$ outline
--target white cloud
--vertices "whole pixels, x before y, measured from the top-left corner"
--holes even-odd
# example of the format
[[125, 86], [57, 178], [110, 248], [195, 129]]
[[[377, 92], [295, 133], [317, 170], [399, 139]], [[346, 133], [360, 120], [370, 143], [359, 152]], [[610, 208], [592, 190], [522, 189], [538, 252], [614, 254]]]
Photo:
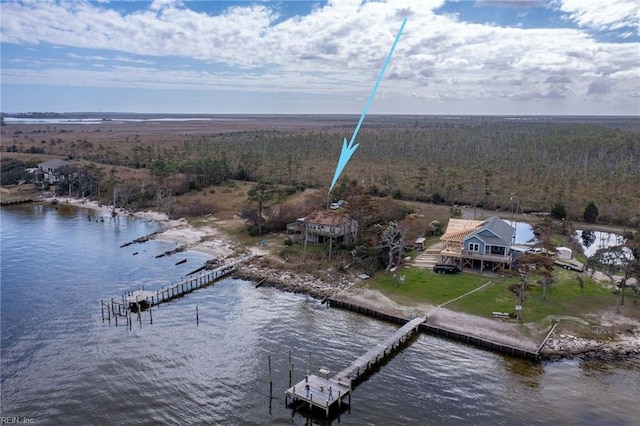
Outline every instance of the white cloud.
[[[639, 43], [601, 43], [579, 29], [529, 29], [467, 23], [452, 15], [436, 14], [443, 1], [394, 0], [369, 2], [336, 0], [318, 6], [308, 15], [282, 19], [275, 3], [250, 4], [242, 3], [214, 16], [189, 10], [179, 1], [156, 1], [147, 9], [129, 15], [84, 2], [62, 3], [2, 3], [2, 42], [33, 46], [45, 43], [73, 48], [94, 49], [100, 54], [69, 54], [70, 62], [32, 71], [2, 67], [2, 83], [67, 84], [86, 86], [193, 89], [210, 90], [225, 89], [314, 94], [367, 96], [399, 28], [403, 16], [408, 16], [408, 22], [379, 92], [386, 99], [410, 97], [426, 102], [433, 99], [468, 100], [501, 100], [568, 99], [577, 104], [595, 94], [604, 102], [617, 102], [626, 94], [640, 92], [637, 67]], [[611, 12], [567, 0], [557, 6], [580, 25], [612, 29], [638, 22], [627, 2], [617, 1]], [[165, 58], [182, 58], [201, 61], [198, 70], [160, 65]], [[82, 68], [81, 59], [101, 60], [109, 50], [112, 60], [107, 67]], [[207, 63], [212, 63], [210, 71], [202, 71]]]
[[615, 30], [627, 27], [635, 28], [637, 35], [640, 35], [640, 3], [636, 0], [561, 0], [556, 2], [559, 9], [569, 15], [570, 19], [574, 20], [580, 26], [592, 28], [599, 31], [608, 30]]

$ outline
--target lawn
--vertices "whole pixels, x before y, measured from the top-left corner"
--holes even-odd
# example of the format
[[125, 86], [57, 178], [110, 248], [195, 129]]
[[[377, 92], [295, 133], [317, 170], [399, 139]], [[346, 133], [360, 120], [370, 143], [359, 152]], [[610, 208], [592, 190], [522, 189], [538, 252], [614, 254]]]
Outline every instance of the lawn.
[[[424, 303], [438, 305], [469, 292], [490, 281], [491, 285], [447, 305], [450, 309], [489, 318], [494, 311], [515, 313], [516, 296], [507, 288], [518, 281], [515, 277], [490, 277], [467, 272], [456, 274], [437, 274], [430, 270], [415, 268], [402, 268], [398, 274], [405, 275], [405, 283], [396, 285], [392, 273], [380, 273], [370, 282], [370, 287], [379, 290], [399, 303], [409, 305]], [[589, 314], [606, 310], [615, 311], [615, 300], [611, 291], [585, 276], [584, 290], [579, 287], [575, 272], [558, 269], [555, 273], [558, 282], [547, 291], [547, 301], [542, 301], [542, 286], [537, 284], [535, 279], [531, 280], [533, 287], [527, 294], [523, 306], [522, 321], [541, 323], [554, 317], [569, 316], [584, 318]], [[633, 303], [633, 297], [628, 291], [625, 315], [640, 319], [640, 305]]]

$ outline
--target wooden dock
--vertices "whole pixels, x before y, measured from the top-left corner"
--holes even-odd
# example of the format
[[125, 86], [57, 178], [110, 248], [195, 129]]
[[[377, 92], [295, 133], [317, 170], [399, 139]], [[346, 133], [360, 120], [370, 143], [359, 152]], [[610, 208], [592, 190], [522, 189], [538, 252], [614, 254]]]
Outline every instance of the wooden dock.
[[[539, 355], [538, 351], [532, 351], [503, 343], [496, 342], [483, 338], [478, 337], [465, 333], [456, 331], [432, 324], [426, 321], [418, 325], [420, 331], [430, 334], [441, 336], [491, 350], [512, 355], [531, 360], [539, 360]], [[406, 319], [382, 313], [365, 307], [334, 299], [328, 299], [329, 306], [341, 308], [385, 321], [404, 324], [408, 322]]]
[[408, 322], [370, 350], [355, 360], [346, 368], [332, 376], [328, 370], [321, 369], [318, 375], [305, 376], [305, 379], [285, 391], [285, 403], [289, 406], [289, 397], [293, 398], [292, 403], [299, 401], [309, 405], [310, 410], [314, 406], [324, 410], [327, 416], [334, 405], [341, 406], [343, 400], [346, 396], [350, 402], [352, 389], [355, 382], [395, 351], [413, 334], [426, 319], [425, 317], [419, 317]]
[[155, 290], [145, 290], [144, 288], [124, 294], [120, 297], [116, 298], [112, 298], [107, 302], [101, 301], [102, 317], [103, 322], [106, 318], [110, 323], [112, 316], [117, 326], [119, 317], [125, 317], [129, 326], [131, 323], [131, 313], [139, 313], [150, 308], [183, 296], [194, 291], [209, 285], [235, 271], [239, 264], [250, 261], [256, 255], [248, 255], [237, 258], [230, 262], [175, 284]]

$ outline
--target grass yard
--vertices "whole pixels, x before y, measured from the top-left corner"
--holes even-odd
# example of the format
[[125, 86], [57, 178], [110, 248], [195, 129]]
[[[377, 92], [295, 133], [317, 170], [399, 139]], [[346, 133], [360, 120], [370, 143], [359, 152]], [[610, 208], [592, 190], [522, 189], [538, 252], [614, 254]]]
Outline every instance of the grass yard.
[[[491, 277], [465, 272], [458, 274], [437, 274], [430, 270], [415, 268], [403, 268], [398, 275], [405, 275], [405, 283], [395, 285], [393, 274], [380, 272], [370, 283], [370, 287], [381, 291], [389, 297], [401, 304], [410, 305], [421, 303], [438, 305], [462, 295], [491, 280], [492, 284], [468, 296], [446, 305], [448, 309], [490, 318], [494, 311], [515, 313], [516, 296], [507, 288], [518, 281], [515, 277]], [[524, 322], [543, 323], [559, 316], [570, 316], [587, 319], [591, 313], [615, 310], [615, 299], [612, 291], [585, 277], [584, 289], [580, 288], [574, 272], [558, 269], [555, 273], [558, 280], [547, 292], [547, 301], [542, 301], [542, 286], [537, 284], [527, 294], [523, 305], [522, 318]], [[623, 314], [640, 320], [640, 304], [634, 303], [632, 292], [628, 291]]]

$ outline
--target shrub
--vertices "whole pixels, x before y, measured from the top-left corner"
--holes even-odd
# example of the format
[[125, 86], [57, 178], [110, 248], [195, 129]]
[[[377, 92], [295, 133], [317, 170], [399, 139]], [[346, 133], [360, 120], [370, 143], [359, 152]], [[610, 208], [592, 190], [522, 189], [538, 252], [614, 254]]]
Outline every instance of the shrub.
[[551, 216], [555, 219], [560, 220], [565, 219], [567, 215], [566, 208], [561, 202], [556, 202], [558, 203], [555, 203], [551, 210]]
[[596, 220], [598, 216], [599, 212], [597, 207], [593, 201], [590, 201], [586, 207], [584, 212], [583, 215], [585, 221], [589, 223], [594, 223]]

